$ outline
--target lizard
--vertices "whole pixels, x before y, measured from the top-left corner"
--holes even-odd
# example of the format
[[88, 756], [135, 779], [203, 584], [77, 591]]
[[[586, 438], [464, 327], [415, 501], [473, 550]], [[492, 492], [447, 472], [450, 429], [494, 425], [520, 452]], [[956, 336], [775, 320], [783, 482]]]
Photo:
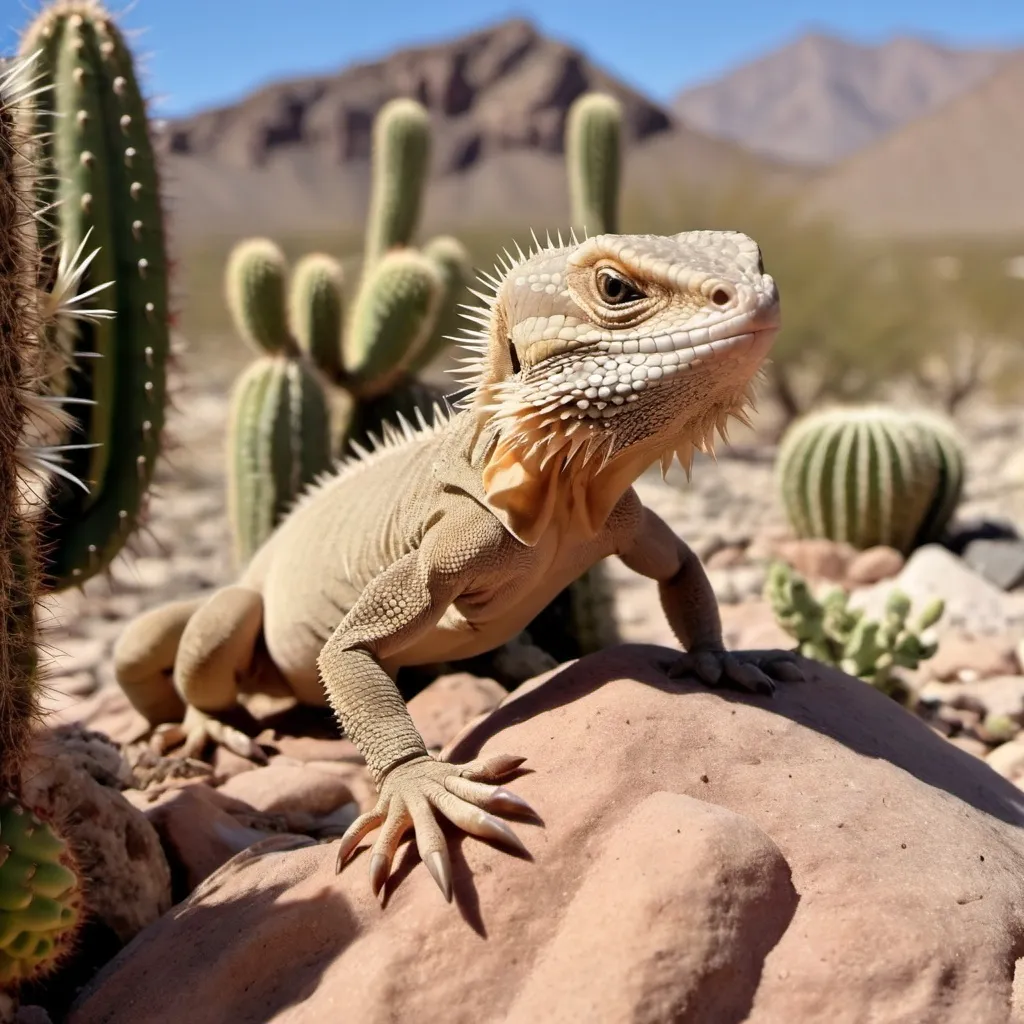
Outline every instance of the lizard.
[[616, 555], [632, 570], [657, 582], [663, 611], [683, 650], [674, 653], [671, 674], [695, 673], [703, 682], [771, 695], [777, 681], [802, 678], [790, 651], [726, 651], [715, 594], [698, 558], [661, 518], [642, 504], [632, 485], [646, 469], [678, 459], [689, 476], [695, 451], [711, 452], [733, 416], [747, 422], [755, 383], [781, 324], [779, 292], [755, 240], [740, 232], [700, 230], [670, 235], [601, 235], [552, 241], [503, 256], [474, 293], [482, 305], [464, 307], [465, 393], [454, 405], [389, 426], [374, 446], [358, 449], [304, 493], [234, 583], [205, 596], [151, 610], [129, 624], [115, 646], [115, 674], [131, 702], [153, 723], [171, 721], [185, 709], [180, 728], [191, 745], [209, 739], [252, 752], [253, 742], [225, 721], [253, 665], [258, 642], [287, 690], [301, 703], [330, 705], [342, 729], [363, 755], [377, 787], [378, 803], [355, 819], [339, 841], [337, 871], [370, 832], [380, 829], [369, 859], [370, 888], [381, 900], [398, 846], [411, 828], [421, 858], [447, 901], [452, 895], [451, 866], [439, 814], [463, 831], [525, 853], [522, 842], [503, 817], [534, 813], [504, 782], [525, 759], [501, 754], [459, 765], [429, 755], [394, 681], [399, 667], [455, 660], [493, 650], [514, 636], [561, 590], [599, 560]]

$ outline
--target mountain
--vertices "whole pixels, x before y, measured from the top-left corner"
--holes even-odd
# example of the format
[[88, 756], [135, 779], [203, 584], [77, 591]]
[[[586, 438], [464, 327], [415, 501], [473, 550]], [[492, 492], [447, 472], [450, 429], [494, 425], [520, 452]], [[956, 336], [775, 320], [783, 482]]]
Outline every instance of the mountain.
[[738, 174], [763, 172], [783, 179], [792, 171], [753, 157], [735, 144], [711, 138], [678, 124], [670, 113], [590, 62], [581, 52], [539, 33], [528, 21], [513, 19], [443, 44], [399, 50], [380, 61], [352, 66], [334, 74], [281, 82], [260, 89], [238, 103], [166, 123], [157, 139], [172, 200], [175, 233], [186, 238], [219, 234], [359, 229], [365, 216], [369, 187], [369, 152], [374, 115], [387, 100], [400, 95], [417, 97], [430, 111], [433, 131], [432, 171], [423, 214], [424, 229], [482, 223], [531, 224], [541, 229], [567, 223], [568, 212], [562, 144], [566, 114], [572, 101], [585, 90], [604, 90], [618, 97], [624, 108], [625, 187], [651, 188], [671, 177], [718, 183]]
[[673, 103], [674, 112], [694, 129], [729, 140], [776, 159], [818, 165], [832, 164], [879, 139], [889, 132], [936, 109], [990, 77], [1011, 54], [1005, 50], [954, 50], [918, 38], [898, 37], [876, 47], [813, 32], [761, 58], [744, 65], [719, 80], [684, 91]]
[[832, 215], [862, 234], [913, 236], [990, 235], [1024, 232], [1024, 53], [1003, 64], [1002, 69], [979, 86], [866, 148], [808, 186], [804, 201], [807, 211]]

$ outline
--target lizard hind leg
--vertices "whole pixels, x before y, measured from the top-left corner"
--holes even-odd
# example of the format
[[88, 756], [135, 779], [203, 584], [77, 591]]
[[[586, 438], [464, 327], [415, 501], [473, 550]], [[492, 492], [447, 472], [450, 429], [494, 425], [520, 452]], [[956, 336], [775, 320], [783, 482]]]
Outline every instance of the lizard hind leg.
[[265, 764], [266, 756], [253, 739], [223, 719], [242, 711], [238, 704], [238, 678], [250, 670], [263, 621], [263, 605], [260, 593], [242, 586], [228, 586], [215, 591], [189, 619], [181, 635], [174, 667], [173, 686], [185, 709], [183, 721], [177, 724], [159, 729], [161, 744], [165, 749], [183, 741], [183, 756], [199, 757], [209, 741], [223, 746], [244, 757]]
[[180, 720], [185, 711], [185, 705], [173, 684], [173, 671], [182, 635], [193, 614], [204, 604], [206, 599], [200, 598], [170, 602], [145, 612], [131, 621], [120, 635], [114, 647], [113, 656], [116, 680], [131, 704], [153, 725]]

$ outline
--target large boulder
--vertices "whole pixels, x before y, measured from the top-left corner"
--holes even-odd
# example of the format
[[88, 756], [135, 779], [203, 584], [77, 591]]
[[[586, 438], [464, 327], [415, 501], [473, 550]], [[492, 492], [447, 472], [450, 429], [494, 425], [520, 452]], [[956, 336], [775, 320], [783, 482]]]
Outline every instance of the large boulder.
[[527, 755], [526, 771], [510, 785], [538, 810], [544, 826], [516, 825], [533, 856], [520, 859], [472, 838], [452, 837], [455, 905], [446, 904], [411, 846], [402, 853], [383, 908], [370, 895], [365, 851], [335, 876], [335, 847], [293, 837], [273, 837], [232, 858], [174, 910], [138, 936], [78, 999], [70, 1024], [135, 1022], [159, 1007], [160, 1019], [205, 1022], [492, 1022], [792, 1022], [796, 1021], [997, 1024], [1011, 1019], [1016, 960], [1024, 951], [1024, 794], [862, 681], [814, 666], [808, 682], [784, 684], [774, 699], [709, 690], [664, 675], [665, 649], [620, 646], [523, 686], [454, 741], [453, 760], [497, 752]]

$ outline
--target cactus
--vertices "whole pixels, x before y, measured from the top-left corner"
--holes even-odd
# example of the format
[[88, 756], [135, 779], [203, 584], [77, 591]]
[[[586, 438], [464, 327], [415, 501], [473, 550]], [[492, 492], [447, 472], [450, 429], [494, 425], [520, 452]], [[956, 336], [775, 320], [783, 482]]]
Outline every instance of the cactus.
[[944, 603], [940, 598], [929, 602], [913, 625], [908, 624], [911, 602], [899, 589], [891, 591], [882, 621], [868, 620], [863, 612], [849, 607], [849, 595], [841, 588], [832, 588], [819, 600], [811, 592], [805, 580], [787, 564], [777, 561], [771, 566], [765, 588], [765, 594], [780, 626], [797, 640], [799, 653], [864, 679], [886, 694], [902, 700], [907, 695], [894, 670], [899, 667], [912, 669], [935, 654], [937, 646], [934, 640], [925, 640], [922, 635], [938, 622], [944, 612]]
[[422, 105], [411, 99], [399, 98], [385, 104], [375, 117], [372, 145], [372, 187], [365, 245], [365, 267], [369, 268], [392, 248], [408, 246], [417, 225], [430, 156], [430, 126], [428, 113]]
[[617, 233], [620, 179], [622, 107], [618, 100], [608, 94], [598, 93], [583, 93], [571, 106], [566, 120], [565, 143], [573, 226], [590, 234]]
[[941, 536], [960, 498], [964, 477], [963, 447], [949, 423], [929, 413], [902, 411], [881, 406], [829, 409], [798, 420], [782, 438], [777, 459], [777, 481], [789, 520], [797, 536], [846, 541], [860, 550], [877, 545], [890, 545], [904, 553]]
[[[38, 53], [41, 80], [48, 88], [27, 105], [26, 131], [42, 137], [37, 203], [59, 202], [50, 224], [43, 223], [44, 243], [54, 231], [64, 253], [83, 254], [88, 243], [95, 251], [76, 268], [77, 275], [58, 279], [50, 294], [51, 304], [77, 299], [82, 309], [101, 287], [109, 287], [103, 298], [116, 316], [78, 320], [73, 328], [46, 333], [45, 343], [58, 346], [73, 372], [66, 374], [67, 397], [81, 414], [66, 440], [65, 476], [52, 478], [42, 536], [45, 573], [56, 588], [81, 583], [109, 566], [140, 522], [161, 444], [166, 402], [166, 373], [169, 354], [168, 265], [159, 182], [146, 114], [131, 54], [110, 15], [97, 0], [63, 0], [44, 8], [22, 36], [21, 54]], [[50, 273], [44, 259], [39, 280], [45, 283]], [[87, 488], [75, 487], [67, 477], [83, 480]]]
[[471, 260], [464, 246], [452, 236], [442, 235], [433, 239], [425, 245], [422, 251], [424, 256], [435, 264], [443, 282], [443, 292], [434, 325], [427, 340], [412, 357], [406, 368], [407, 374], [414, 375], [431, 363], [447, 346], [459, 329], [462, 319], [459, 307], [465, 298], [472, 274]]
[[[299, 348], [288, 329], [285, 296], [287, 270], [284, 256], [273, 242], [257, 238], [237, 246], [229, 261], [226, 278], [228, 302], [238, 331], [262, 356], [243, 372], [233, 389], [229, 419], [228, 507], [233, 528], [236, 560], [243, 565], [264, 542], [304, 488], [330, 465], [329, 411], [323, 384], [300, 357]], [[306, 297], [316, 298], [316, 290], [305, 290]]]
[[9, 795], [0, 804], [0, 987], [5, 988], [37, 978], [54, 969], [71, 947], [81, 922], [81, 882], [77, 865], [67, 844], [52, 826], [24, 808], [13, 796]]
[[[66, 427], [66, 418], [47, 393], [42, 342], [44, 334], [88, 314], [80, 312], [72, 286], [79, 279], [82, 263], [68, 257], [66, 248], [56, 266], [53, 293], [37, 293], [43, 262], [37, 230], [37, 162], [43, 140], [26, 132], [26, 110], [38, 85], [35, 56], [0, 71], [0, 784], [17, 791], [33, 721], [38, 717], [37, 630], [35, 604], [41, 588], [38, 545], [39, 496], [49, 478], [69, 473], [59, 462], [67, 452], [62, 446], [47, 444], [45, 440]], [[0, 988], [6, 989], [52, 970], [73, 938], [78, 923], [79, 877], [64, 843], [50, 827], [28, 814], [12, 792], [0, 802]]]
[[[329, 463], [330, 454], [344, 454], [352, 442], [363, 443], [400, 412], [413, 419], [416, 409], [428, 414], [442, 393], [414, 380], [412, 376], [440, 353], [454, 329], [458, 304], [464, 300], [469, 272], [469, 256], [456, 240], [442, 235], [420, 252], [409, 247], [419, 216], [430, 151], [429, 118], [423, 106], [408, 98], [385, 103], [374, 124], [372, 191], [361, 280], [350, 305], [345, 299], [341, 265], [329, 255], [311, 253], [298, 261], [289, 281], [284, 253], [268, 239], [248, 239], [236, 245], [226, 268], [228, 303], [240, 335], [261, 354], [273, 353], [290, 361], [248, 370], [238, 382], [232, 406], [229, 497], [238, 558], [247, 558], [266, 537], [297, 493]], [[270, 408], [281, 416], [291, 407], [292, 447], [271, 445]], [[285, 466], [284, 451], [296, 452], [307, 444], [312, 448]], [[318, 375], [298, 368], [300, 363], [317, 368]], [[319, 418], [326, 418], [326, 435]]]
[[291, 332], [299, 348], [330, 382], [338, 382], [342, 375], [341, 344], [344, 309], [342, 268], [338, 261], [325, 254], [314, 253], [303, 257], [295, 266], [289, 298], [289, 323]]
[[426, 344], [436, 321], [444, 291], [444, 282], [436, 263], [416, 251], [390, 252], [368, 269], [357, 295], [350, 322], [344, 336], [343, 359], [346, 386], [358, 397], [373, 397], [388, 391], [400, 377], [408, 364]]

